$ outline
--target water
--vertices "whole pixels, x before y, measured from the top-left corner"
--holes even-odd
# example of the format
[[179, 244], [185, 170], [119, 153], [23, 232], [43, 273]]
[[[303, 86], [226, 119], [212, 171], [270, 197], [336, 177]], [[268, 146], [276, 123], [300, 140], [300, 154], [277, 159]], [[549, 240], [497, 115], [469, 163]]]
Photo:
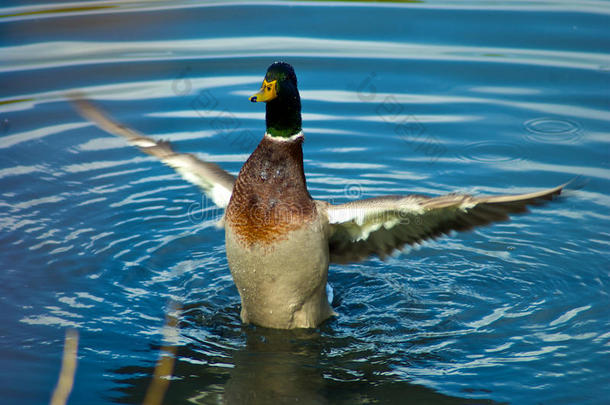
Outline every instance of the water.
[[[290, 403], [485, 403], [600, 404], [610, 398], [609, 154], [610, 4], [606, 2], [465, 2], [410, 4], [243, 3], [206, 5], [186, 2], [83, 3], [64, 6], [5, 1], [0, 12], [0, 303], [0, 404], [47, 404], [59, 373], [65, 329], [76, 328], [80, 333], [78, 366], [70, 404], [141, 403], [162, 344], [177, 348], [177, 361], [165, 403]], [[558, 185], [580, 175], [581, 188], [512, 221], [429, 242], [388, 259], [332, 267], [329, 278], [335, 292], [334, 308], [340, 315], [311, 332], [283, 332], [240, 325], [239, 301], [224, 255], [224, 232], [214, 226], [221, 212], [170, 169], [81, 119], [66, 101], [65, 93], [78, 88], [122, 122], [156, 138], [169, 138], [180, 151], [195, 153], [236, 173], [264, 131], [264, 109], [246, 100], [258, 87], [268, 64], [281, 58], [295, 65], [303, 101], [305, 167], [312, 195], [336, 202], [385, 194], [465, 192], [487, 193], [522, 192]], [[172, 301], [182, 304], [178, 335], [163, 339], [164, 319]]]

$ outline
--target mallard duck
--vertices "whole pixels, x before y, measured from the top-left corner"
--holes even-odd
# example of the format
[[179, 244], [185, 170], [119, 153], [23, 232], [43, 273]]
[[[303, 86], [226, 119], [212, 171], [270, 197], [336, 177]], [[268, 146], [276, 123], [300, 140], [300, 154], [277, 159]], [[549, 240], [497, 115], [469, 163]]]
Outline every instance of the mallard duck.
[[301, 106], [296, 75], [291, 65], [283, 62], [276, 62], [269, 66], [259, 92], [249, 98], [251, 102], [266, 102], [266, 132], [257, 147], [244, 164], [236, 178], [213, 163], [203, 161], [192, 155], [176, 152], [168, 142], [154, 140], [114, 121], [93, 105], [81, 98], [73, 101], [81, 114], [108, 132], [122, 136], [146, 153], [156, 157], [182, 174], [185, 179], [199, 186], [215, 204], [226, 209], [224, 219], [227, 258], [232, 276], [241, 297], [241, 318], [243, 322], [271, 328], [287, 329], [316, 327], [335, 314], [329, 303], [326, 288], [329, 263], [343, 263], [359, 261], [373, 255], [383, 257], [407, 245], [414, 244], [449, 233], [508, 219], [508, 214], [524, 212], [527, 205], [551, 199], [560, 194], [564, 185], [527, 194], [490, 196], [452, 194], [436, 197], [417, 195], [387, 196], [364, 199], [336, 205], [313, 199], [308, 191], [303, 167]]

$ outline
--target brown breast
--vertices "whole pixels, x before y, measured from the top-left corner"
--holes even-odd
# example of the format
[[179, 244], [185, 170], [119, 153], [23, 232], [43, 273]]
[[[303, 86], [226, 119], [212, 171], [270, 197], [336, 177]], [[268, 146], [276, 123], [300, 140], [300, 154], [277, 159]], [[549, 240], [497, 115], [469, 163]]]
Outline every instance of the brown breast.
[[288, 232], [297, 229], [310, 222], [316, 214], [315, 204], [307, 190], [303, 167], [302, 136], [289, 140], [278, 140], [265, 136], [241, 169], [235, 184], [226, 214], [226, 225], [245, 245], [262, 244], [269, 244], [285, 236]]

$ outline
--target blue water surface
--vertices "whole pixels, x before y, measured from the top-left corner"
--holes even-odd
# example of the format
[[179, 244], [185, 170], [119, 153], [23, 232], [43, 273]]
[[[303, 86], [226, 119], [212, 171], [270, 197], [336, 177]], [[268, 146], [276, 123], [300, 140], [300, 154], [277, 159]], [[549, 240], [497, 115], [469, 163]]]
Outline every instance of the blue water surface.
[[[0, 8], [0, 404], [47, 404], [59, 375], [66, 329], [79, 330], [78, 364], [70, 404], [142, 403], [163, 344], [176, 350], [176, 363], [164, 404], [267, 403], [431, 403], [603, 404], [610, 398], [610, 195], [610, 3], [603, 1], [523, 1], [387, 3], [135, 1], [94, 1], [64, 4], [4, 1]], [[311, 195], [337, 203], [385, 194], [468, 192], [486, 194], [530, 192], [579, 178], [558, 200], [502, 223], [428, 242], [381, 261], [377, 257], [358, 264], [331, 266], [329, 279], [336, 295], [332, 306], [339, 315], [312, 331], [276, 331], [241, 325], [239, 298], [225, 259], [223, 230], [215, 226], [223, 213], [174, 171], [79, 117], [65, 95], [79, 90], [121, 122], [155, 138], [169, 139], [177, 149], [217, 163], [235, 175], [264, 132], [264, 108], [246, 100], [259, 86], [267, 66], [279, 58], [292, 64], [297, 72], [303, 107], [305, 168]], [[177, 333], [164, 335], [165, 314], [175, 305], [181, 306]]]

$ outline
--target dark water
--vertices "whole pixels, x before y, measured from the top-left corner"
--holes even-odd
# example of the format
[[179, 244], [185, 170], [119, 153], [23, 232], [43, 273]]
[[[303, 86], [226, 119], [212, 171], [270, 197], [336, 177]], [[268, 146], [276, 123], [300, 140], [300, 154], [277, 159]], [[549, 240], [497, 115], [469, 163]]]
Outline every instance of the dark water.
[[[162, 344], [177, 346], [177, 361], [165, 403], [294, 403], [484, 403], [601, 404], [610, 398], [609, 215], [610, 159], [610, 4], [606, 2], [471, 2], [399, 4], [249, 3], [207, 6], [189, 2], [84, 2], [63, 7], [10, 1], [0, 8], [0, 404], [47, 404], [59, 372], [65, 329], [76, 328], [80, 333], [78, 367], [70, 404], [141, 403]], [[80, 89], [119, 120], [153, 137], [170, 139], [180, 151], [196, 153], [236, 173], [264, 132], [264, 109], [246, 99], [260, 84], [267, 65], [280, 58], [295, 65], [303, 101], [305, 167], [312, 196], [339, 202], [384, 194], [466, 192], [487, 193], [524, 192], [561, 184], [579, 175], [582, 188], [566, 192], [560, 200], [504, 223], [427, 243], [391, 258], [330, 268], [337, 316], [313, 332], [280, 332], [240, 325], [239, 300], [224, 256], [224, 232], [214, 226], [221, 213], [202, 194], [170, 169], [81, 119], [66, 101], [65, 92]], [[170, 301], [182, 305], [178, 333], [169, 340], [161, 335]]]

